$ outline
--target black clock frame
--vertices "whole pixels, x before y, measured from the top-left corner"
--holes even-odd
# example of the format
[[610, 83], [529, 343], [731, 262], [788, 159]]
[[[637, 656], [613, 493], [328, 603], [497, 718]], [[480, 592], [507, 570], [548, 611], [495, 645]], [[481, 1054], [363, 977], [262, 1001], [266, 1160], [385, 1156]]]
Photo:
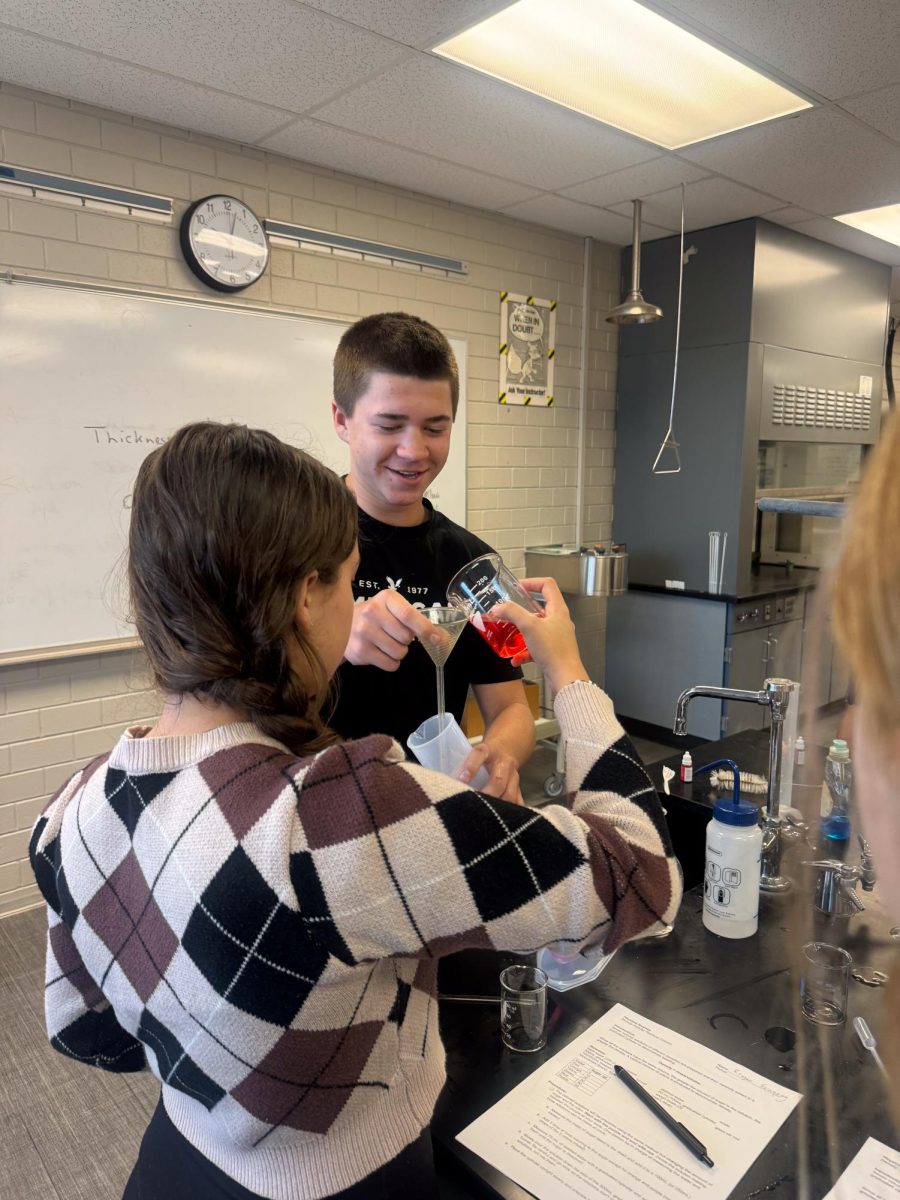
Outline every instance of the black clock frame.
[[[198, 279], [212, 289], [227, 293], [239, 292], [253, 285], [265, 274], [269, 260], [269, 250], [268, 239], [263, 222], [243, 201], [223, 193], [215, 193], [203, 197], [192, 203], [182, 216], [179, 231], [180, 246], [187, 266]], [[201, 266], [197, 258], [190, 239], [190, 223], [195, 212], [208, 201], [220, 198], [229, 199], [253, 214], [259, 224], [266, 242], [266, 261], [262, 270], [255, 280], [238, 284], [232, 284], [217, 280]]]

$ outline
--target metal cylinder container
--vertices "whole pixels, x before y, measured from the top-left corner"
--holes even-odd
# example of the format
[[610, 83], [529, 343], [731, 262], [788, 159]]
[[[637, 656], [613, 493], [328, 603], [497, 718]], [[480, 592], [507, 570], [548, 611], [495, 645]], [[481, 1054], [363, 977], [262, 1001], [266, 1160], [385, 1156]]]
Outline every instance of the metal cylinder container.
[[624, 550], [613, 550], [602, 553], [592, 550], [561, 546], [548, 546], [525, 549], [526, 573], [528, 577], [549, 576], [555, 579], [562, 592], [571, 595], [602, 597], [625, 594], [628, 584], [628, 553]]

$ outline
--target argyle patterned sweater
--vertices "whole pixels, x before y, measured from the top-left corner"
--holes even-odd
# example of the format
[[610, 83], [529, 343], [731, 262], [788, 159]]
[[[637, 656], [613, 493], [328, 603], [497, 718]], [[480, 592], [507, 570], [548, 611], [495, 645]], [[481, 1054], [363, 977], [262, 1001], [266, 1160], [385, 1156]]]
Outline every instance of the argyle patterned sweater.
[[609, 951], [674, 919], [680, 900], [680, 878], [655, 790], [600, 688], [574, 682], [556, 697], [556, 712], [565, 737], [568, 803], [537, 811], [482, 796], [445, 776], [407, 762], [399, 745], [380, 734], [299, 758], [249, 724], [233, 724], [196, 736], [151, 738], [133, 729], [62, 788], [37, 820], [30, 843], [31, 862], [49, 910], [45, 1016], [53, 1047], [79, 1061], [111, 1071], [150, 1070], [160, 1079], [166, 1113], [200, 1152], [248, 1190], [278, 1200], [313, 1200], [348, 1187], [400, 1153], [427, 1126], [446, 1074], [437, 1023], [436, 968], [439, 956], [467, 947], [530, 950], [555, 941], [571, 949], [602, 942]]

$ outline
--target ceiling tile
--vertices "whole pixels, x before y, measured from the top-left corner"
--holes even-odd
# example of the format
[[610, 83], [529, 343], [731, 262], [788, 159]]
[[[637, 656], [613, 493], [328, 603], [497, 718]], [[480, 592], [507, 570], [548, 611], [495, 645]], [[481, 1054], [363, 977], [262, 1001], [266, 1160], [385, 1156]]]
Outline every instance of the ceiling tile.
[[[726, 179], [708, 178], [687, 186], [685, 190], [685, 229], [693, 230], [761, 214], [783, 207], [783, 202], [747, 188]], [[681, 200], [681, 188], [677, 187], [649, 196], [644, 200], [643, 213], [651, 223], [673, 228], [680, 228]], [[630, 213], [630, 205], [617, 204], [611, 206], [616, 212]]]
[[[896, 85], [850, 99], [841, 101], [841, 107], [850, 111], [870, 125], [896, 140], [900, 142], [900, 82]], [[900, 62], [900, 47], [897, 47], [897, 55]], [[900, 75], [900, 64], [896, 71]]]
[[670, 156], [664, 156], [636, 166], [630, 167], [560, 190], [561, 194], [569, 198], [598, 206], [612, 205], [621, 202], [642, 198], [683, 182], [688, 183], [704, 178], [706, 172], [698, 167]]
[[511, 0], [455, 0], [451, 5], [444, 0], [304, 0], [308, 5], [407, 45], [423, 48], [429, 48], [453, 34], [463, 31], [508, 5]]
[[302, 160], [471, 206], [495, 209], [533, 195], [535, 190], [524, 185], [477, 172], [427, 156], [353, 133], [309, 118], [301, 118], [262, 143], [265, 148]]
[[781, 225], [791, 226], [803, 221], [814, 219], [820, 214], [793, 206], [788, 206], [765, 214], [765, 219]]
[[296, 158], [466, 204], [507, 211], [542, 224], [623, 244], [630, 242], [630, 200], [644, 198], [652, 237], [676, 228], [680, 180], [688, 184], [688, 224], [714, 224], [759, 211], [777, 223], [802, 227], [876, 257], [894, 254], [875, 238], [820, 217], [897, 202], [900, 173], [900, 0], [640, 0], [783, 77], [822, 95], [851, 97], [835, 105], [741, 131], [668, 155], [662, 149], [421, 51], [504, 6], [509, 0], [272, 0], [263, 5], [245, 0], [0, 0], [0, 79], [234, 141], [265, 145]]
[[799, 223], [792, 227], [795, 231], [803, 233], [881, 262], [900, 267], [900, 247], [828, 218], [819, 217], [812, 220]]
[[420, 53], [315, 111], [318, 118], [349, 129], [447, 159], [478, 170], [493, 172], [526, 185], [551, 190], [659, 156], [658, 150], [589, 119], [474, 72]]
[[663, 0], [648, 6], [680, 13], [803, 86], [829, 98], [858, 93], [863, 87], [877, 88], [897, 82], [899, 53], [897, 0], [752, 0]]
[[261, 102], [298, 112], [392, 64], [410, 51], [381, 37], [286, 0], [266, 0], [264, 9], [241, 0], [192, 0], [188, 3], [141, 0], [95, 0], [61, 4], [56, 0], [3, 0], [0, 15], [8, 25]]
[[[632, 220], [606, 210], [584, 205], [560, 196], [547, 194], [508, 206], [503, 210], [507, 215], [585, 236], [590, 236], [614, 245], [629, 245], [632, 240]], [[668, 236], [673, 230], [643, 223], [641, 232], [642, 240]]]
[[284, 122], [284, 112], [167, 77], [146, 69], [110, 60], [33, 36], [4, 31], [0, 39], [0, 76], [7, 82], [33, 88], [39, 85], [42, 90], [68, 98], [157, 121], [193, 131], [251, 144]]
[[821, 107], [771, 123], [737, 132], [681, 151], [683, 157], [799, 206], [831, 215], [896, 202], [900, 169], [900, 149], [852, 118]]

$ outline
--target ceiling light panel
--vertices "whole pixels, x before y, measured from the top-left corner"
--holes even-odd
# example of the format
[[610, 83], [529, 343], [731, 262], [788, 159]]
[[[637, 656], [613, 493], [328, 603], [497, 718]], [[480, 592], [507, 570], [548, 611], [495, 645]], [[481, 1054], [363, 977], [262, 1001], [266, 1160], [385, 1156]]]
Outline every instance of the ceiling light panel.
[[838, 216], [835, 219], [887, 242], [900, 245], [900, 203]]
[[521, 88], [665, 148], [674, 149], [812, 107], [810, 102], [633, 0], [520, 0], [487, 20], [435, 47], [436, 54]]

